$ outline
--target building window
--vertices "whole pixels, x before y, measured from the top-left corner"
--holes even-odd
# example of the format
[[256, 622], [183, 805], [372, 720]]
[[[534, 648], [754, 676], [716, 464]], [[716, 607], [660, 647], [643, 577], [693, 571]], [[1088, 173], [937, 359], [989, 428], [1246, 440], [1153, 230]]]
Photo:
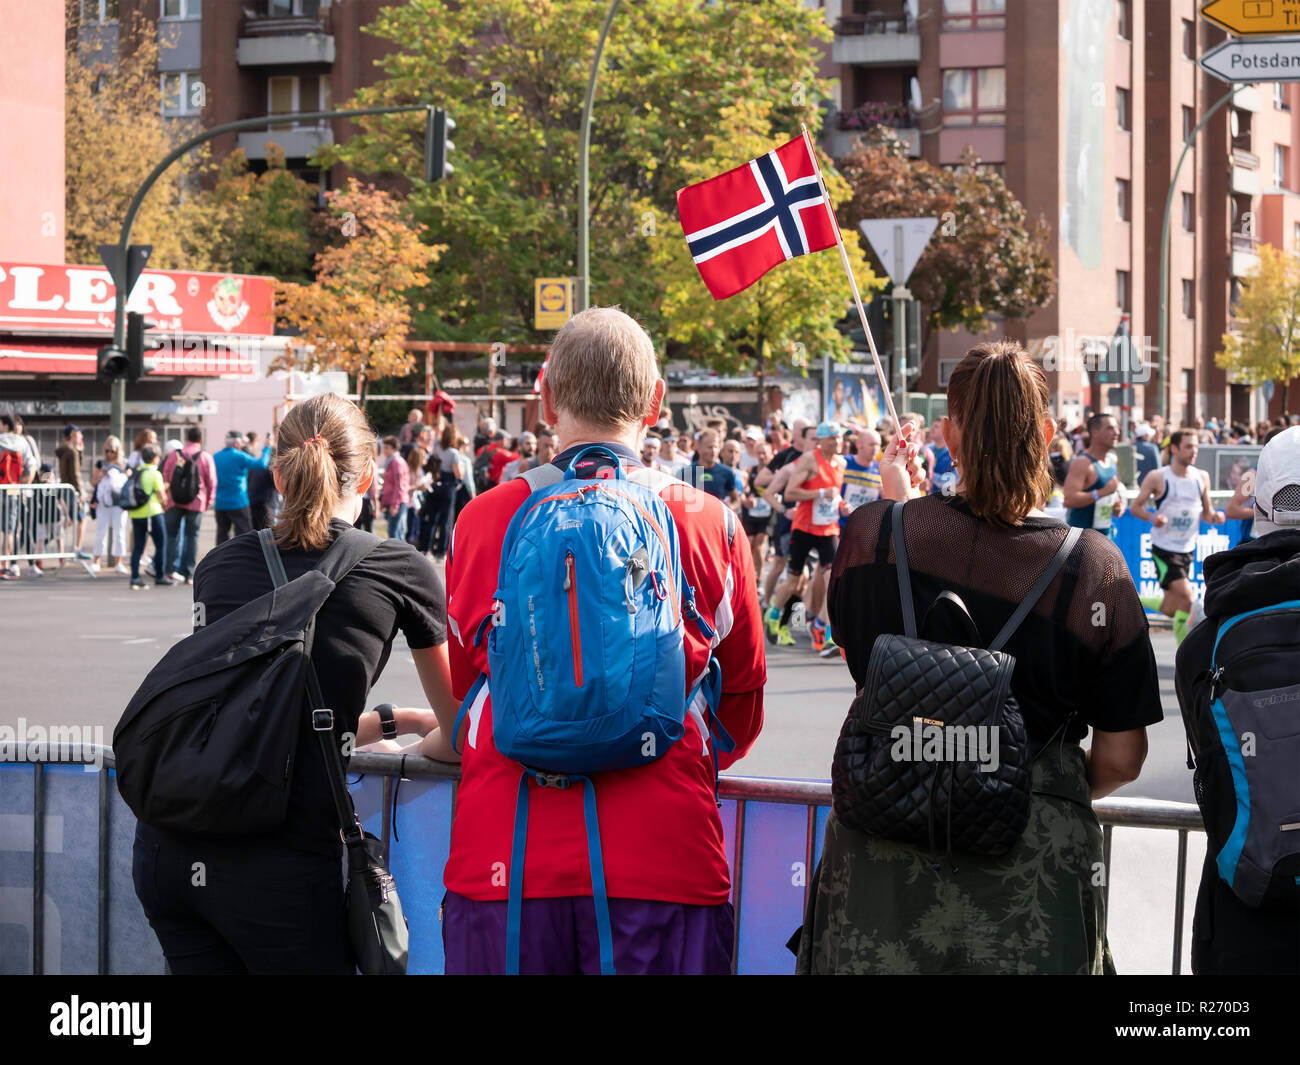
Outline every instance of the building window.
[[1234, 277], [1230, 279], [1230, 291], [1229, 312], [1232, 317], [1236, 315], [1241, 294], [1241, 285], [1239, 279]]
[[944, 71], [943, 80], [944, 120], [946, 124], [963, 125], [1001, 124], [1005, 122], [1005, 67], [950, 70]]
[[[276, 76], [268, 79], [268, 112], [273, 115], [288, 115], [330, 110], [330, 84], [328, 76], [302, 75], [298, 76]], [[293, 121], [271, 123], [270, 130], [287, 130], [307, 126], [315, 129], [322, 122], [314, 120], [306, 124]]]
[[160, 0], [160, 20], [197, 19], [201, 17], [201, 10], [202, 0]]
[[81, 0], [81, 22], [86, 23], [104, 23], [117, 22], [119, 15], [120, 0]]
[[943, 9], [943, 30], [980, 30], [1001, 29], [1005, 28], [1005, 0], [944, 0]]
[[318, 15], [322, 5], [320, 0], [267, 0], [266, 6], [268, 17], [314, 16]]
[[1117, 179], [1117, 200], [1118, 220], [1126, 222], [1131, 221], [1131, 182], [1126, 179]]
[[1184, 19], [1182, 22], [1182, 41], [1183, 53], [1186, 58], [1192, 59], [1196, 59], [1196, 30], [1194, 22], [1189, 20]]
[[1275, 82], [1273, 95], [1275, 108], [1279, 110], [1289, 111], [1289, 105], [1286, 98], [1286, 87], [1284, 83], [1280, 82]]
[[1182, 138], [1185, 143], [1191, 137], [1194, 130], [1196, 122], [1194, 108], [1185, 105], [1181, 107], [1182, 123]]
[[1195, 301], [1194, 280], [1184, 279], [1182, 282], [1182, 313], [1185, 318], [1192, 319], [1195, 317]]
[[1119, 37], [1125, 41], [1132, 39], [1130, 0], [1118, 0], [1117, 7], [1117, 32]]
[[1130, 93], [1128, 89], [1117, 88], [1117, 116], [1119, 128], [1123, 130], [1131, 130]]
[[1288, 150], [1286, 146], [1275, 145], [1274, 149], [1273, 172], [1273, 178], [1274, 186], [1279, 189], [1286, 188]]
[[1300, 221], [1293, 224], [1293, 251], [1300, 253]]
[[196, 115], [201, 111], [203, 102], [203, 85], [198, 71], [167, 73], [160, 75], [161, 97], [161, 113], [168, 117], [179, 117]]
[[1118, 309], [1124, 313], [1130, 312], [1130, 272], [1119, 269], [1116, 273], [1117, 285], [1117, 297]]
[[1182, 192], [1182, 226], [1185, 232], [1195, 232], [1195, 202], [1193, 193]]

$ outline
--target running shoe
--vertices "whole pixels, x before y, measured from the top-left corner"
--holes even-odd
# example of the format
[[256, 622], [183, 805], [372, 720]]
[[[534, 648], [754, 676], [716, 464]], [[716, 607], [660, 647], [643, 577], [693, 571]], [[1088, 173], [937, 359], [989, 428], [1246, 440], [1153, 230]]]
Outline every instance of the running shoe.
[[795, 646], [795, 641], [787, 625], [780, 625], [777, 629], [774, 642], [778, 646]]
[[777, 640], [778, 631], [781, 626], [780, 621], [780, 611], [776, 608], [769, 608], [764, 618], [764, 624], [769, 641], [776, 644]]
[[830, 658], [836, 655], [842, 655], [842, 650], [828, 633], [822, 648], [818, 653], [823, 658]]
[[173, 586], [181, 582], [178, 581], [172, 577], [168, 576], [164, 576], [156, 581], [157, 586]]
[[115, 568], [115, 572], [125, 576], [130, 576], [130, 567], [124, 563], [118, 563]]
[[0, 572], [0, 579], [9, 580], [21, 579], [21, 573], [13, 566], [6, 566]]
[[33, 564], [32, 564], [29, 571], [32, 577], [43, 577], [45, 574], [43, 567]]
[[139, 590], [144, 590], [148, 588], [148, 583], [141, 579], [133, 579], [130, 584], [130, 588], [132, 591]]
[[809, 628], [813, 652], [820, 653], [827, 643], [827, 628], [824, 622], [819, 619], [814, 618]]
[[83, 549], [78, 549], [75, 553], [75, 558], [79, 560], [91, 560], [93, 556], [88, 552]]

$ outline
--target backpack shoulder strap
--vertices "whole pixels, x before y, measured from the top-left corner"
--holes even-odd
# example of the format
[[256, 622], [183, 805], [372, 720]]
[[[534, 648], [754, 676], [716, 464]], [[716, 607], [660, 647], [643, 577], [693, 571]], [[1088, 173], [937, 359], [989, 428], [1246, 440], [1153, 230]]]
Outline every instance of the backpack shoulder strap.
[[563, 479], [563, 472], [551, 462], [531, 468], [520, 475], [520, 479], [524, 480], [529, 486], [530, 493], [535, 491], [542, 487], [557, 483]]
[[[317, 563], [315, 569], [337, 584], [364, 558], [383, 542], [380, 538], [356, 529], [351, 528], [342, 532]], [[259, 530], [258, 536], [268, 568], [276, 587], [286, 584], [288, 580], [272, 529]]]
[[894, 503], [891, 507], [892, 537], [896, 559], [896, 566], [900, 598], [903, 616], [905, 635], [914, 639], [917, 634], [915, 611], [911, 589], [910, 578], [903, 533], [903, 503]]
[[1052, 560], [1022, 601], [1015, 612], [989, 646], [988, 650], [999, 651], [1005, 644], [1044, 593], [1048, 586], [1065, 563], [1080, 538], [1083, 529], [1072, 527], [1058, 549]]

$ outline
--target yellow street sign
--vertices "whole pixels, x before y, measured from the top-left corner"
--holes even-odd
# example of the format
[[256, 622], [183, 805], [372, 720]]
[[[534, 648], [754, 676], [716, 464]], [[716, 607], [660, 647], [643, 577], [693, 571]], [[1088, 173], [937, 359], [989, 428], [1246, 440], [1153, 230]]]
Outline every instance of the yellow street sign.
[[573, 314], [573, 279], [566, 277], [559, 278], [535, 278], [535, 306], [534, 327], [539, 330], [560, 329]]
[[1256, 35], [1300, 33], [1300, 0], [1212, 0], [1201, 8], [1202, 16], [1233, 34], [1240, 35]]

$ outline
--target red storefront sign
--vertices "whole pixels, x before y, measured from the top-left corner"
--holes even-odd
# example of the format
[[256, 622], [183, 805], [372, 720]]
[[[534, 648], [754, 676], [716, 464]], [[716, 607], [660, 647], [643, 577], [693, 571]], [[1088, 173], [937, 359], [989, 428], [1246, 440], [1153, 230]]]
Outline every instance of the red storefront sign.
[[[176, 271], [145, 270], [134, 288], [126, 309], [142, 313], [155, 322], [157, 331], [200, 336], [273, 336], [273, 279], [268, 277]], [[115, 287], [107, 270], [101, 266], [51, 265], [0, 263], [0, 333], [19, 334], [43, 333], [106, 336], [112, 333]]]

